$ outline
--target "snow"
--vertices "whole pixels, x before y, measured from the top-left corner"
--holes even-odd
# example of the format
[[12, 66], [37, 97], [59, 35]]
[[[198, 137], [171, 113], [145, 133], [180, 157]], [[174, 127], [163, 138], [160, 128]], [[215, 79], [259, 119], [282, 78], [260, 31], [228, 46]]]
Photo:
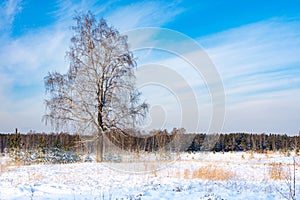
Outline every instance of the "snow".
[[[281, 154], [272, 153], [266, 154], [240, 153], [187, 153], [181, 154], [179, 159], [171, 162], [163, 161], [158, 162], [114, 163], [81, 163], [63, 164], [20, 166], [9, 165], [9, 160], [5, 157], [1, 157], [0, 186], [0, 200], [25, 199], [118, 199], [141, 199], [145, 200], [154, 199], [199, 199], [203, 200], [214, 199], [260, 199], [264, 200], [285, 199], [284, 195], [288, 195], [288, 186], [284, 180], [271, 180], [268, 173], [272, 163], [283, 163], [284, 166], [290, 167], [293, 162], [292, 157], [286, 157]], [[225, 171], [229, 171], [235, 175], [225, 180], [212, 180], [196, 177], [192, 174], [201, 167], [208, 168], [216, 167]], [[299, 169], [300, 157], [296, 157], [297, 168], [296, 175], [296, 194], [299, 199], [300, 195], [300, 176]]]

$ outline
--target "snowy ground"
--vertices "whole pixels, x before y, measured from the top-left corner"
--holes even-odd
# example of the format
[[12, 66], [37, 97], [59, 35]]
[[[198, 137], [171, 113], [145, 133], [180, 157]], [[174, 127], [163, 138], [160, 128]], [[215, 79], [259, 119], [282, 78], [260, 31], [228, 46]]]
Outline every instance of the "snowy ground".
[[[125, 163], [85, 163], [54, 165], [9, 166], [6, 158], [1, 157], [0, 186], [0, 199], [81, 199], [186, 199], [266, 199], [270, 200], [279, 199], [285, 199], [289, 194], [287, 179], [277, 180], [270, 179], [270, 171], [274, 163], [280, 164], [281, 168], [285, 175], [289, 175], [292, 168], [293, 159], [279, 154], [221, 153], [206, 153], [188, 154], [181, 154], [179, 160], [171, 162], [147, 162]], [[296, 197], [300, 200], [300, 157], [296, 157]], [[206, 177], [196, 172], [204, 172], [209, 174]]]

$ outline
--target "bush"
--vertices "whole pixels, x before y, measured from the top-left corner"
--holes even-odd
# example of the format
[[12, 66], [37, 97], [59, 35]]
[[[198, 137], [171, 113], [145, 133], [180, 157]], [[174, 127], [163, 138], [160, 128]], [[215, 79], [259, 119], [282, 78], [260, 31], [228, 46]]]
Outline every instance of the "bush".
[[52, 148], [47, 151], [46, 150], [45, 157], [45, 161], [48, 163], [55, 163], [53, 164], [60, 163], [72, 163], [77, 162], [81, 160], [79, 156], [74, 152], [70, 151], [66, 151], [60, 148]]
[[105, 154], [103, 160], [109, 162], [121, 162], [122, 161], [122, 157], [119, 155], [115, 155], [111, 153], [107, 153], [109, 154]]
[[44, 149], [38, 148], [40, 149], [25, 151], [25, 152], [21, 150], [15, 150], [11, 151], [9, 155], [12, 159], [12, 161], [17, 162], [22, 162], [27, 165], [31, 164], [42, 163], [56, 164], [63, 163], [72, 163], [81, 161], [80, 157], [74, 152], [70, 151], [66, 151], [60, 148], [54, 148]]

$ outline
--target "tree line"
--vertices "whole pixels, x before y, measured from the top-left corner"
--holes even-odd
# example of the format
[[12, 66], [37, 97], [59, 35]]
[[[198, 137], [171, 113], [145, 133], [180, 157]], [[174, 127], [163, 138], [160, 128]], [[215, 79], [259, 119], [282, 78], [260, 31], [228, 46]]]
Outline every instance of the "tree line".
[[[207, 148], [206, 142], [208, 135], [204, 134], [186, 133], [181, 129], [174, 129], [170, 132], [163, 130], [152, 131], [147, 137], [135, 132], [134, 136], [124, 132], [113, 131], [106, 135], [108, 140], [113, 144], [124, 150], [139, 152], [139, 151], [152, 152], [158, 151], [162, 149], [167, 151], [169, 150], [174, 152], [199, 151], [230, 152], [228, 151], [252, 151], [256, 152], [275, 151], [289, 151], [294, 150], [299, 151], [300, 147], [300, 134], [297, 136], [289, 136], [285, 134], [257, 134], [241, 133], [219, 134], [212, 135], [216, 139], [210, 148]], [[93, 144], [94, 140], [94, 136], [82, 136], [65, 133], [53, 133], [49, 134], [43, 133], [32, 133], [22, 134], [17, 131], [15, 133], [7, 134], [0, 134], [0, 153], [8, 152], [12, 149], [19, 149], [25, 151], [36, 149], [59, 148], [80, 153], [96, 153], [97, 144]], [[191, 142], [186, 145], [181, 144], [187, 141]]]
[[61, 133], [57, 134], [53, 133], [49, 134], [43, 133], [32, 133], [22, 134], [16, 129], [15, 133], [5, 134], [0, 134], [0, 152], [3, 153], [6, 151], [8, 152], [13, 149], [16, 150], [21, 150], [26, 151], [40, 148], [43, 149], [56, 147], [59, 148], [66, 150], [75, 150], [80, 147], [80, 142], [79, 144], [80, 139], [79, 135], [73, 135], [65, 133]]
[[[217, 152], [241, 151], [253, 151], [257, 152], [274, 151], [281, 151], [300, 150], [300, 134], [297, 136], [289, 136], [285, 134], [271, 134], [273, 133], [267, 134], [264, 133], [260, 134], [238, 133], [231, 133], [229, 134], [218, 134], [218, 139], [214, 146], [211, 150]], [[194, 134], [195, 136], [191, 145], [188, 150], [191, 151], [199, 151], [203, 150], [201, 145], [205, 138], [207, 134]]]

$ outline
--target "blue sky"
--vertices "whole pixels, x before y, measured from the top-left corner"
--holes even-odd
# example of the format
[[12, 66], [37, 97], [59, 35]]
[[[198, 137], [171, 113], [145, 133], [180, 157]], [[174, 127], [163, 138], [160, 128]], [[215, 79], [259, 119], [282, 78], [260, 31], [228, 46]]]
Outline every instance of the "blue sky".
[[[65, 53], [68, 49], [71, 33], [70, 28], [73, 23], [74, 10], [83, 11], [91, 10], [98, 18], [103, 17], [112, 25], [124, 32], [143, 27], [158, 27], [170, 29], [186, 35], [198, 43], [205, 51], [215, 65], [223, 82], [226, 98], [226, 111], [223, 132], [256, 132], [297, 134], [300, 130], [300, 30], [300, 4], [297, 0], [260, 1], [256, 0], [248, 1], [229, 0], [219, 1], [91, 1], [70, 1], [4, 0], [0, 4], [0, 132], [11, 132], [18, 127], [23, 133], [32, 130], [50, 132], [50, 127], [44, 125], [41, 121], [44, 110], [43, 100], [45, 96], [43, 82], [43, 77], [50, 71], [55, 71], [65, 72], [68, 67], [68, 63], [65, 59]], [[210, 122], [211, 113], [210, 96], [207, 88], [198, 86], [204, 84], [206, 80], [201, 80], [183, 63], [169, 56], [151, 52], [151, 62], [157, 61], [165, 65], [172, 65], [182, 76], [191, 87], [195, 94], [201, 123], [197, 130], [204, 133]], [[145, 97], [153, 105], [152, 114], [153, 128], [161, 126], [161, 121], [165, 122], [164, 127], [169, 128], [178, 124], [180, 120], [180, 113], [176, 104], [176, 98], [170, 96], [170, 92], [154, 88], [143, 88]], [[140, 58], [140, 63], [146, 63], [146, 59], [137, 52]], [[170, 117], [162, 120], [161, 116]], [[151, 94], [156, 89], [155, 95]]]

